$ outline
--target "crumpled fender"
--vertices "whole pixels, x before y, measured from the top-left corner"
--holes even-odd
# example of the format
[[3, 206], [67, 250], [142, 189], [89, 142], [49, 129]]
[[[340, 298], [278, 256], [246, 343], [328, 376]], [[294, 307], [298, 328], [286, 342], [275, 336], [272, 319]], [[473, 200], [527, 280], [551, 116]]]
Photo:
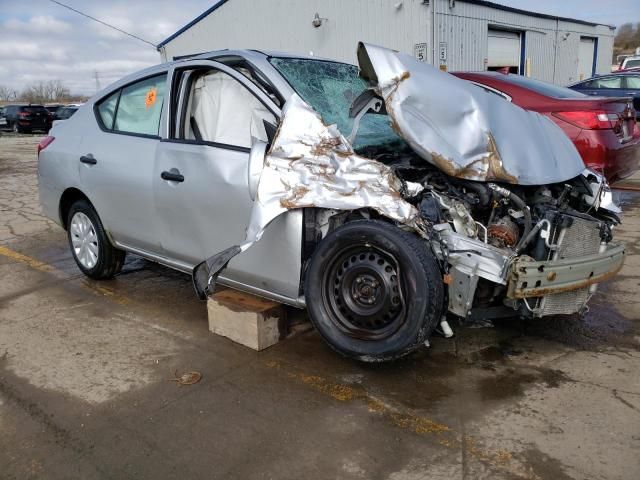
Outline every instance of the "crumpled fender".
[[561, 182], [575, 177], [583, 171], [584, 164], [574, 145], [561, 129], [545, 116], [525, 110], [495, 94], [417, 60], [410, 56], [385, 48], [360, 42], [357, 53], [362, 77], [369, 81], [373, 89], [383, 99], [394, 129], [419, 156], [451, 176], [469, 180], [502, 182], [525, 185], [541, 185]]
[[416, 208], [404, 199], [402, 195], [416, 196], [423, 188], [420, 184], [401, 181], [390, 167], [378, 161], [358, 155], [335, 125], [326, 125], [316, 111], [295, 93], [285, 104], [281, 121], [271, 147], [267, 153], [258, 184], [256, 197], [249, 222], [245, 241], [242, 245], [232, 246], [214, 255], [194, 268], [193, 273], [194, 286], [199, 297], [203, 299], [213, 291], [218, 274], [237, 255], [258, 241], [271, 221], [288, 210], [307, 207], [347, 210], [370, 208], [376, 210], [383, 216], [413, 229], [419, 234], [426, 236], [426, 227]]

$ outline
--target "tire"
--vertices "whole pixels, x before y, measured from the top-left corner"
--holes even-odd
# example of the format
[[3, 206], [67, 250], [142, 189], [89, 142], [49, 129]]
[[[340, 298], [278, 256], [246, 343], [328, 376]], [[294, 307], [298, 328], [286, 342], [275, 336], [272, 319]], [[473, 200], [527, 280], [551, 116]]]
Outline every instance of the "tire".
[[367, 362], [383, 362], [403, 357], [422, 345], [439, 322], [442, 314], [444, 291], [443, 279], [438, 263], [427, 242], [415, 235], [383, 221], [360, 220], [345, 224], [332, 232], [320, 243], [311, 260], [305, 278], [305, 298], [310, 320], [331, 348], [347, 357]]
[[13, 123], [12, 130], [15, 133], [22, 133], [22, 132], [16, 121], [16, 122]]
[[[121, 271], [124, 263], [126, 253], [112, 246], [105, 232], [99, 217], [91, 204], [84, 200], [77, 200], [70, 208], [67, 219], [67, 233], [69, 245], [74, 259], [80, 270], [87, 276], [95, 280], [111, 278]], [[83, 245], [82, 238], [86, 239]]]

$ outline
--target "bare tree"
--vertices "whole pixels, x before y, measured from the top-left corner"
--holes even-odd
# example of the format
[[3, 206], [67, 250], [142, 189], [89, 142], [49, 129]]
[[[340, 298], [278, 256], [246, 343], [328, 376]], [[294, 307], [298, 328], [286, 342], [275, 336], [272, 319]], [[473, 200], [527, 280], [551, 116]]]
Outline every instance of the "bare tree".
[[28, 85], [22, 92], [20, 96], [23, 101], [31, 103], [40, 103], [61, 102], [68, 101], [71, 96], [69, 89], [59, 80], [50, 80], [48, 81], [42, 81]]
[[0, 85], [0, 101], [11, 101], [16, 99], [18, 95], [16, 90], [10, 87], [2, 85]]

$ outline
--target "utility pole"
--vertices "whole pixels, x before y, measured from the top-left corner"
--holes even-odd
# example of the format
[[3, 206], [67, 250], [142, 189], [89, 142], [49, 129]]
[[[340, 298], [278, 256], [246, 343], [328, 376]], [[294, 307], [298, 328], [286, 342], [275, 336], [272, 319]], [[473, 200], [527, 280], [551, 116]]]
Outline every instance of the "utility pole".
[[96, 86], [96, 92], [100, 91], [101, 87], [100, 84], [99, 75], [97, 70], [95, 70], [94, 73], [95, 82]]

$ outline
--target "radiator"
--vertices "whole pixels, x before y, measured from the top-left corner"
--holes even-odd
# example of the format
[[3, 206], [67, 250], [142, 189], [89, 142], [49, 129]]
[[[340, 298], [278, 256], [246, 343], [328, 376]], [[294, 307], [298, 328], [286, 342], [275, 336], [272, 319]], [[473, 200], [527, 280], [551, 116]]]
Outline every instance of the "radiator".
[[[571, 216], [573, 222], [569, 227], [561, 229], [557, 235], [553, 235], [552, 238], [557, 238], [558, 248], [553, 254], [552, 259], [554, 260], [579, 257], [598, 253], [601, 245], [600, 228], [600, 222]], [[577, 290], [544, 296], [540, 301], [537, 313], [538, 316], [543, 316], [561, 314], [572, 314], [580, 311], [587, 302], [590, 296], [590, 286]]]

